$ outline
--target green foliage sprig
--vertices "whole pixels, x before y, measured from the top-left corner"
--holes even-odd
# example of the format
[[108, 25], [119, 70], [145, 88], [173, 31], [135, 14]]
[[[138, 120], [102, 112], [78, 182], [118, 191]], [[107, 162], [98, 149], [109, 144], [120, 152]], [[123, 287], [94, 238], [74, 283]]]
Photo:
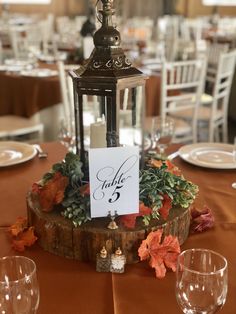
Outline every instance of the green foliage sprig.
[[[140, 171], [139, 193], [139, 197], [142, 202], [153, 210], [152, 217], [154, 218], [158, 218], [158, 211], [162, 206], [163, 196], [167, 194], [172, 201], [172, 207], [177, 206], [184, 208], [188, 208], [193, 202], [198, 192], [198, 186], [189, 181], [185, 180], [182, 175], [175, 175], [169, 171], [167, 166], [164, 161], [159, 168], [153, 167], [149, 167]], [[146, 216], [144, 222], [147, 224], [149, 220]]]
[[[139, 195], [140, 201], [142, 202], [148, 207], [152, 208], [152, 214], [148, 216], [144, 216], [143, 220], [146, 225], [149, 224], [151, 218], [157, 219], [159, 218], [159, 214], [158, 210], [162, 207], [164, 195], [168, 195], [172, 203], [172, 207], [179, 206], [177, 207], [188, 208], [192, 204], [198, 192], [198, 187], [190, 181], [185, 180], [182, 175], [177, 175], [169, 171], [168, 167], [165, 161], [162, 160], [162, 163], [160, 167], [154, 167], [149, 164], [148, 160], [145, 169], [140, 170]], [[83, 180], [82, 164], [78, 155], [72, 153], [68, 153], [62, 162], [54, 164], [50, 172], [46, 173], [43, 177], [42, 184], [46, 184], [48, 180], [52, 179], [56, 172], [60, 172], [63, 176], [67, 176], [69, 179], [69, 183], [65, 191], [64, 198], [61, 204], [63, 208], [61, 214], [66, 218], [72, 220], [75, 227], [76, 227], [90, 220], [90, 199], [88, 194], [81, 193], [81, 188], [85, 183]]]

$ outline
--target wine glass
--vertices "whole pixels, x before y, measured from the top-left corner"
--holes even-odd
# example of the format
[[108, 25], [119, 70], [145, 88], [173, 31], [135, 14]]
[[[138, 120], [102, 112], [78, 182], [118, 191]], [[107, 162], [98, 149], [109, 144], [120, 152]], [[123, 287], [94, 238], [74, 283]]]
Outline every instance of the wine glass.
[[223, 256], [216, 252], [205, 249], [188, 249], [180, 254], [178, 258], [176, 276], [176, 295], [177, 301], [184, 314], [210, 314], [215, 313], [225, 305], [228, 285], [227, 265], [227, 261]]
[[67, 121], [67, 119], [63, 119], [61, 122], [60, 128], [59, 130], [58, 139], [60, 140], [61, 144], [65, 146], [68, 150], [73, 152], [75, 148], [75, 130], [73, 121]]
[[38, 308], [39, 302], [39, 288], [37, 280], [36, 271], [36, 266], [33, 260], [23, 256], [8, 256], [0, 258], [0, 314], [35, 314]]
[[157, 116], [152, 119], [152, 133], [153, 143], [155, 143], [155, 147], [159, 150], [160, 156], [161, 158], [165, 158], [165, 151], [167, 147], [171, 144], [174, 133], [174, 121], [173, 119], [169, 117], [165, 117]]

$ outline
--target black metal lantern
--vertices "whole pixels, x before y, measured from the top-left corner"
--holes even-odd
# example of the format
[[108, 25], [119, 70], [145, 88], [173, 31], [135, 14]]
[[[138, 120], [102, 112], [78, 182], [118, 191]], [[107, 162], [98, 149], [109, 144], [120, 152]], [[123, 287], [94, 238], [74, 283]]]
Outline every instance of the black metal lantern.
[[120, 47], [121, 39], [119, 31], [112, 25], [112, 16], [115, 12], [112, 8], [113, 0], [100, 0], [102, 3], [102, 8], [99, 12], [102, 18], [98, 18], [101, 23], [101, 27], [94, 34], [93, 39], [95, 47], [89, 59], [77, 70], [70, 72], [73, 82], [74, 90], [75, 112], [76, 151], [79, 154], [84, 165], [86, 165], [86, 154], [84, 141], [83, 100], [83, 95], [96, 95], [99, 99], [99, 108], [100, 116], [105, 116], [106, 124], [106, 147], [116, 147], [120, 145], [119, 138], [119, 122], [121, 106], [121, 97], [125, 89], [131, 90], [131, 108], [130, 112], [131, 116], [132, 126], [136, 125], [136, 105], [137, 90], [141, 87], [143, 91], [147, 77], [142, 72], [132, 66], [131, 62], [127, 59], [122, 48]]

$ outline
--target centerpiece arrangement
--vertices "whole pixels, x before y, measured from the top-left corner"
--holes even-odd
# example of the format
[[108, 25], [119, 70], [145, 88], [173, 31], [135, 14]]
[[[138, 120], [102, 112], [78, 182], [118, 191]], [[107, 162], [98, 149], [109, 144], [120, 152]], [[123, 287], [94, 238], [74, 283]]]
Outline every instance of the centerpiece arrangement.
[[139, 213], [124, 215], [117, 218], [118, 229], [112, 230], [107, 228], [110, 219], [109, 217], [90, 219], [90, 195], [89, 182], [83, 182], [82, 164], [78, 155], [69, 152], [63, 161], [53, 165], [52, 169], [44, 175], [41, 181], [33, 184], [32, 189], [28, 197], [28, 216], [29, 224], [34, 226], [39, 244], [45, 249], [53, 253], [84, 261], [95, 260], [97, 252], [104, 246], [112, 252], [116, 247], [122, 247], [129, 264], [138, 260], [138, 248], [149, 232], [158, 229], [163, 229], [163, 235], [170, 234], [177, 237], [181, 245], [188, 236], [190, 221], [190, 213], [189, 208], [198, 193], [198, 187], [184, 178], [179, 169], [168, 160], [159, 160], [154, 156], [146, 156], [145, 167], [140, 170], [139, 195]]
[[[47, 251], [63, 256], [83, 261], [95, 261], [97, 254], [104, 246], [109, 255], [121, 248], [128, 264], [139, 261], [139, 254], [144, 260], [147, 254], [142, 250], [143, 254], [137, 253], [140, 245], [150, 232], [160, 229], [159, 236], [149, 236], [153, 239], [167, 236], [174, 236], [181, 245], [188, 236], [190, 221], [189, 207], [193, 203], [198, 191], [197, 186], [185, 179], [179, 170], [168, 160], [160, 160], [154, 155], [145, 154], [144, 146], [144, 121], [145, 113], [142, 93], [145, 89], [146, 76], [139, 70], [133, 67], [120, 46], [121, 40], [119, 31], [114, 26], [112, 20], [114, 13], [112, 8], [113, 0], [101, 0], [102, 9], [98, 11], [98, 18], [102, 26], [96, 31], [93, 38], [95, 47], [90, 57], [79, 69], [70, 72], [73, 82], [74, 98], [75, 102], [74, 107], [76, 154], [68, 153], [63, 161], [53, 165], [52, 169], [38, 182], [34, 184], [27, 198], [29, 226], [33, 226], [40, 245]], [[137, 183], [139, 177], [139, 192], [137, 184], [134, 194], [132, 190], [133, 186], [129, 186], [130, 194], [137, 196], [133, 203], [140, 206], [134, 210], [125, 209], [127, 215], [119, 214], [118, 218], [114, 213], [110, 216], [92, 216], [97, 218], [91, 219], [92, 205], [90, 190], [93, 182], [90, 171], [94, 165], [89, 162], [91, 155], [96, 156], [96, 148], [103, 149], [102, 154], [109, 155], [108, 151], [115, 149], [121, 153], [121, 149], [126, 149], [125, 154], [128, 154], [128, 147], [120, 147], [121, 134], [120, 113], [121, 109], [129, 115], [129, 125], [125, 126], [129, 134], [139, 130], [139, 150], [135, 148], [136, 166], [140, 160], [140, 172], [138, 177], [138, 167], [131, 182]], [[99, 121], [90, 125], [90, 152], [85, 137], [88, 131], [84, 123], [83, 102], [84, 95], [97, 96], [99, 100], [98, 105]], [[123, 204], [128, 203], [129, 189], [123, 187]], [[107, 202], [105, 210], [107, 214], [111, 204]], [[107, 162], [110, 170], [110, 164], [117, 154]], [[125, 106], [122, 100], [126, 98], [128, 102]], [[112, 228], [107, 228], [112, 219]], [[130, 97], [124, 97], [128, 90]]]

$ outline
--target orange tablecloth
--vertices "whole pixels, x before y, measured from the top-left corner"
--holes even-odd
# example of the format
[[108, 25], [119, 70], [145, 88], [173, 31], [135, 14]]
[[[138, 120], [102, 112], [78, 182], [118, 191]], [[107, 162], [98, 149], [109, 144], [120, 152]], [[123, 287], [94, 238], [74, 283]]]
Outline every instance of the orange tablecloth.
[[[39, 314], [144, 314], [148, 313], [159, 314], [181, 314], [175, 299], [175, 276], [174, 272], [168, 272], [165, 278], [161, 280], [155, 278], [154, 271], [144, 262], [127, 266], [124, 274], [99, 273], [95, 272], [95, 265], [91, 263], [87, 264], [53, 255], [44, 251], [36, 244], [23, 254], [34, 259], [37, 265], [38, 278], [41, 291]], [[197, 247], [203, 247], [218, 251], [228, 259], [229, 267], [229, 290], [226, 304], [222, 310], [221, 314], [234, 314], [236, 310], [236, 257], [235, 253], [236, 231], [236, 190], [232, 190], [231, 183], [236, 180], [236, 170], [217, 170], [200, 168], [186, 163], [178, 157], [173, 161], [180, 167], [185, 177], [199, 185], [200, 191], [196, 204], [201, 207], [205, 203], [212, 209], [215, 219], [215, 227], [208, 231], [198, 234], [191, 235], [183, 245], [182, 249]], [[1, 227], [14, 222], [17, 216], [26, 214], [25, 198], [28, 189], [34, 181], [40, 179], [43, 174], [50, 169], [51, 165], [64, 157], [65, 149], [58, 143], [50, 143], [42, 145], [50, 154], [47, 160], [39, 160], [36, 156], [33, 160], [12, 167], [0, 169], [0, 206], [1, 210], [0, 223], [0, 256], [16, 254], [11, 248], [10, 240], [5, 228]]]
[[160, 75], [152, 76], [150, 76], [148, 80], [146, 82], [146, 116], [155, 116], [159, 115], [160, 111], [160, 101], [161, 89], [160, 91], [161, 85], [161, 73]]
[[[58, 76], [48, 77], [29, 77], [11, 73], [3, 72], [0, 71], [0, 115], [12, 114], [25, 117], [30, 117], [37, 112], [45, 108], [52, 106], [61, 102], [61, 95], [60, 91], [59, 78]], [[55, 70], [56, 65], [40, 65], [41, 67], [54, 68]]]
[[[25, 117], [30, 117], [34, 114], [43, 109], [52, 106], [61, 102], [61, 95], [59, 81], [59, 76], [49, 77], [29, 77], [0, 71], [0, 115], [12, 114]], [[160, 90], [161, 76], [157, 75], [158, 76], [152, 76], [147, 80], [146, 89], [146, 115], [149, 116], [158, 115], [160, 107]], [[56, 64], [48, 65], [41, 63], [40, 67], [50, 68], [55, 70]]]

